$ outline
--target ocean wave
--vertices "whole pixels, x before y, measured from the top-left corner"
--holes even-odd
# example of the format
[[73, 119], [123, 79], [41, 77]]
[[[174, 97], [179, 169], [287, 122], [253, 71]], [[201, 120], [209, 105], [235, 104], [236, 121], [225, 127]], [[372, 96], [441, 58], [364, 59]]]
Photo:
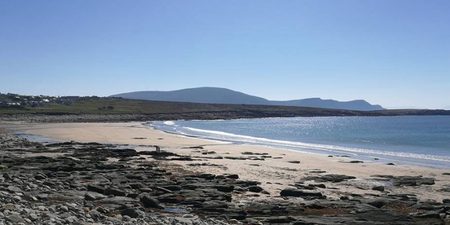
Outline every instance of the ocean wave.
[[[230, 141], [270, 146], [282, 147], [290, 149], [315, 150], [359, 155], [360, 154], [378, 156], [384, 156], [408, 158], [423, 160], [430, 160], [450, 163], [450, 157], [432, 155], [411, 153], [386, 151], [370, 149], [349, 147], [333, 145], [308, 143], [295, 141], [288, 141], [264, 138], [236, 134], [219, 131], [194, 128], [182, 126], [180, 127], [169, 129], [173, 132], [183, 135], [195, 136], [226, 141]], [[162, 124], [170, 127], [177, 126], [175, 122], [171, 121], [167, 121]]]
[[167, 121], [163, 122], [164, 124], [170, 126], [174, 126], [175, 124], [175, 122], [173, 121]]
[[304, 151], [312, 150], [344, 154], [361, 155], [371, 156], [375, 157], [379, 156], [396, 157], [407, 158], [421, 160], [429, 160], [450, 163], [450, 157], [423, 154], [400, 152], [385, 151], [381, 150], [361, 148], [338, 146], [339, 145], [320, 144], [292, 141], [288, 141], [265, 138], [229, 133], [220, 131], [201, 129], [185, 126], [180, 126], [173, 121], [157, 122], [152, 125], [157, 127], [156, 128], [170, 132], [188, 136], [195, 136], [203, 138], [213, 139], [223, 141], [244, 143], [268, 146], [299, 150], [306, 150]]

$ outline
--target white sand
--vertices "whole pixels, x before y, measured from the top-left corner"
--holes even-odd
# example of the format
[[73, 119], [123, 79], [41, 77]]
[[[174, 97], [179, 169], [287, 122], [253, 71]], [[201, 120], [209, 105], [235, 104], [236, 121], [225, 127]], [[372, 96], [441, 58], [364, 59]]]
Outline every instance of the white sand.
[[[262, 187], [274, 196], [279, 195], [279, 191], [303, 177], [316, 174], [310, 174], [309, 171], [317, 169], [325, 171], [329, 174], [343, 174], [357, 177], [357, 180], [333, 184], [328, 183], [326, 187], [335, 187], [339, 189], [329, 189], [323, 190], [328, 197], [335, 198], [346, 194], [381, 193], [370, 189], [375, 184], [372, 175], [416, 176], [435, 177], [436, 185], [416, 187], [386, 188], [392, 193], [402, 193], [415, 194], [422, 200], [433, 200], [440, 201], [446, 197], [445, 192], [439, 192], [443, 185], [450, 184], [450, 176], [443, 176], [443, 172], [450, 172], [449, 170], [424, 167], [400, 165], [391, 166], [378, 163], [362, 163], [354, 164], [342, 162], [353, 160], [349, 158], [337, 157], [331, 158], [325, 155], [259, 146], [245, 145], [237, 145], [209, 140], [187, 137], [161, 132], [137, 122], [131, 123], [74, 123], [52, 124], [30, 124], [16, 125], [15, 129], [31, 134], [62, 141], [94, 142], [139, 145], [159, 145], [165, 150], [187, 155], [208, 157], [221, 156], [245, 156], [241, 152], [269, 153], [271, 157], [283, 157], [279, 159], [268, 158], [264, 161], [217, 159], [208, 159], [198, 162], [172, 161], [189, 169], [204, 173], [222, 174], [226, 173], [239, 175], [241, 179], [256, 180], [262, 182]], [[201, 151], [215, 151], [217, 154], [203, 155], [196, 149], [186, 149], [182, 147], [201, 146], [205, 148]], [[218, 164], [227, 168], [206, 166], [198, 167], [186, 166], [191, 163], [205, 163]], [[301, 161], [299, 164], [288, 163], [296, 160]], [[149, 150], [143, 147], [136, 150]]]

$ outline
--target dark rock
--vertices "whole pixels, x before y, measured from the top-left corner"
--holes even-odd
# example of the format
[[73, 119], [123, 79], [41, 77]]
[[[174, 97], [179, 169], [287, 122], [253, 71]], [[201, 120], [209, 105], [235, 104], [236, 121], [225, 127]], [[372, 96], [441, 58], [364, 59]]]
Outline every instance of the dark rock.
[[105, 188], [101, 186], [90, 184], [88, 186], [87, 184], [87, 189], [90, 191], [99, 193], [103, 194], [105, 192]]
[[[7, 180], [12, 180], [13, 179], [11, 175], [9, 174], [11, 173], [5, 173], [7, 172], [3, 173], [3, 177]], [[4, 158], [3, 161], [5, 161]]]
[[440, 203], [434, 202], [421, 202], [414, 205], [414, 208], [421, 209], [419, 210], [435, 211], [442, 210], [444, 207], [445, 206]]
[[325, 205], [315, 202], [312, 204], [310, 204], [305, 206], [306, 208], [315, 209], [325, 209], [326, 207]]
[[311, 170], [313, 171], [309, 171], [309, 173], [313, 173], [317, 174], [322, 173], [326, 173], [326, 171], [320, 170]]
[[300, 161], [287, 161], [290, 163], [296, 164], [300, 164]]
[[43, 180], [47, 178], [48, 177], [43, 174], [39, 173], [40, 174], [36, 174], [34, 178], [37, 180]]
[[139, 193], [128, 193], [127, 192], [126, 197], [133, 198], [137, 198], [139, 195]]
[[334, 174], [328, 174], [326, 175], [325, 175], [317, 177], [306, 177], [305, 180], [314, 180], [317, 182], [331, 182], [336, 183], [352, 179], [354, 179], [357, 177], [344, 175]]
[[244, 187], [248, 187], [253, 186], [260, 185], [261, 183], [257, 181], [239, 180], [238, 180], [234, 183], [237, 185]]
[[283, 223], [285, 224], [290, 223], [296, 220], [292, 217], [288, 216], [279, 216], [277, 217], [269, 217], [265, 218], [263, 222], [269, 224]]
[[394, 177], [393, 185], [396, 186], [411, 186], [430, 185], [434, 185], [435, 183], [435, 182], [434, 178], [426, 178], [419, 176], [401, 176], [397, 177]]
[[406, 215], [396, 214], [392, 214], [388, 212], [380, 210], [369, 210], [364, 212], [353, 215], [357, 218], [358, 222], [359, 223], [353, 223], [356, 224], [364, 222], [369, 222], [365, 224], [378, 224], [382, 223], [389, 224], [407, 224], [411, 222], [411, 219]]
[[124, 165], [120, 165], [104, 164], [97, 164], [96, 166], [95, 164], [95, 169], [100, 170], [116, 170], [125, 168], [125, 166]]
[[140, 199], [140, 200], [143, 204], [145, 207], [150, 208], [163, 208], [160, 204], [160, 202], [158, 200], [151, 197], [147, 195], [143, 195]]
[[121, 157], [125, 158], [137, 156], [139, 155], [136, 150], [132, 149], [111, 149], [110, 156], [115, 157]]
[[166, 193], [172, 193], [174, 192], [170, 190], [162, 187], [154, 186], [153, 189], [159, 191]]
[[128, 179], [143, 180], [145, 180], [145, 176], [138, 174], [127, 174], [125, 177]]
[[44, 201], [48, 201], [49, 199], [49, 195], [47, 194], [40, 194], [36, 196], [38, 197], [37, 198], [40, 200]]
[[414, 218], [431, 219], [441, 219], [440, 212], [435, 212], [431, 211], [433, 212], [420, 213], [416, 214], [413, 215]]
[[226, 175], [226, 178], [231, 179], [239, 179], [239, 176], [236, 174], [229, 174], [231, 175]]
[[234, 185], [219, 185], [217, 186], [214, 187], [219, 191], [224, 192], [232, 192], [234, 189]]
[[229, 207], [228, 203], [221, 201], [208, 201], [210, 202], [205, 202], [205, 203], [201, 209], [202, 211], [215, 212], [223, 212], [227, 211], [225, 209], [229, 208]]
[[126, 196], [126, 192], [120, 189], [116, 188], [107, 188], [104, 192], [105, 195], [123, 196]]
[[326, 197], [321, 194], [323, 193], [317, 192], [305, 191], [303, 190], [291, 188], [287, 188], [283, 190], [280, 193], [281, 196], [287, 196], [300, 197], [305, 198], [303, 197], [310, 198], [324, 198]]
[[182, 190], [182, 187], [178, 185], [170, 185], [162, 187], [164, 188], [171, 191], [177, 191]]
[[214, 174], [202, 174], [198, 176], [200, 177], [198, 178], [202, 178], [208, 180], [212, 180], [216, 177], [215, 176]]
[[385, 190], [384, 186], [376, 186], [371, 189], [373, 190], [379, 191], [383, 192]]
[[264, 189], [259, 186], [251, 186], [247, 189], [251, 192], [253, 192], [258, 193], [263, 191]]
[[267, 153], [261, 153], [247, 152], [241, 152], [242, 155], [257, 155], [266, 156], [270, 154]]
[[216, 152], [214, 151], [206, 151], [202, 152], [203, 155], [216, 154]]
[[383, 199], [377, 199], [372, 201], [371, 201], [366, 204], [368, 204], [377, 208], [381, 208], [389, 202], [389, 200]]
[[313, 186], [319, 188], [324, 188], [325, 190], [326, 186], [325, 184], [310, 184], [307, 186]]
[[174, 157], [170, 158], [170, 160], [175, 161], [193, 161], [193, 159], [191, 157], [187, 156], [183, 156], [181, 157]]
[[235, 157], [228, 156], [224, 157], [224, 159], [235, 160], [247, 160], [247, 158], [243, 157]]
[[145, 213], [137, 209], [133, 208], [128, 208], [121, 211], [121, 213], [122, 216], [128, 216], [132, 218], [137, 218], [141, 216], [141, 215]]
[[185, 197], [181, 196], [182, 195], [170, 194], [166, 194], [158, 196], [158, 200], [163, 203], [180, 203], [185, 200]]

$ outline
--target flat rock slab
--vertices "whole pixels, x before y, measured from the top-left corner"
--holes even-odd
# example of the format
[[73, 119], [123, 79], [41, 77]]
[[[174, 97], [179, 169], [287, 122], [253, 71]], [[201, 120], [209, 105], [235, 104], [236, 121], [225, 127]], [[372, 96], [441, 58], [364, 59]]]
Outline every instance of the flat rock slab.
[[310, 176], [303, 179], [306, 180], [313, 180], [317, 182], [331, 182], [336, 183], [349, 180], [352, 179], [356, 179], [356, 177], [352, 176], [343, 175], [335, 174], [325, 174], [327, 175], [317, 176]]
[[435, 184], [435, 180], [434, 178], [430, 178], [418, 176], [400, 176], [398, 177], [394, 177], [393, 180], [393, 185], [396, 186], [412, 186], [429, 185], [433, 185]]
[[291, 188], [286, 188], [280, 192], [280, 196], [286, 196], [299, 197], [311, 199], [319, 199], [326, 198], [323, 194], [319, 192], [307, 191], [299, 189]]

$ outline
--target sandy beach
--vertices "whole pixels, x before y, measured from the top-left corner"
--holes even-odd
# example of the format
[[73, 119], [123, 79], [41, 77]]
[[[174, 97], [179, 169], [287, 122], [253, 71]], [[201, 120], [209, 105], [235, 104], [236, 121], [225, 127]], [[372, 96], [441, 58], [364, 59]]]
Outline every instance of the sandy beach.
[[[403, 165], [387, 165], [380, 163], [367, 162], [361, 163], [349, 163], [356, 160], [348, 157], [330, 157], [326, 155], [295, 151], [283, 149], [249, 145], [241, 145], [170, 134], [156, 130], [143, 123], [133, 122], [129, 123], [76, 123], [54, 124], [26, 124], [14, 125], [12, 129], [29, 134], [61, 141], [94, 142], [137, 145], [136, 150], [143, 151], [155, 149], [147, 146], [158, 145], [163, 150], [193, 157], [197, 161], [171, 161], [189, 170], [203, 173], [222, 174], [226, 173], [239, 175], [242, 179], [259, 181], [264, 189], [272, 196], [279, 196], [280, 191], [297, 181], [319, 174], [339, 174], [357, 177], [344, 182], [327, 182], [327, 189], [323, 192], [330, 199], [337, 199], [341, 196], [356, 194], [371, 194], [376, 195], [380, 193], [372, 188], [378, 186], [383, 186], [392, 194], [415, 194], [421, 201], [433, 201], [440, 202], [447, 197], [446, 193], [439, 191], [446, 185], [450, 184], [450, 176], [442, 174], [450, 171], [443, 169]], [[431, 177], [435, 179], [435, 185], [393, 187], [391, 183], [378, 179], [376, 175], [405, 176], [416, 176]], [[247, 158], [258, 158], [264, 154], [264, 160], [251, 160]], [[202, 146], [202, 149], [191, 147]], [[242, 161], [242, 156], [248, 159]], [[312, 180], [304, 183], [314, 183]]]

